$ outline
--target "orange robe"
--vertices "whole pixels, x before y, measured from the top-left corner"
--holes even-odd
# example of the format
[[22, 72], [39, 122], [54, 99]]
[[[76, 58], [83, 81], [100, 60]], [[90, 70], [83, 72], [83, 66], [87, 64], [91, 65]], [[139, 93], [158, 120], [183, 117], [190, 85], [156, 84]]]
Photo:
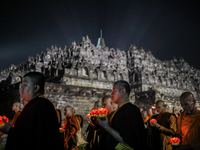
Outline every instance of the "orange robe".
[[15, 113], [14, 117], [13, 117], [11, 126], [14, 126], [17, 119], [21, 112], [22, 111], [17, 111], [19, 112]]
[[150, 120], [151, 118], [153, 115], [154, 114], [149, 114], [148, 117]]
[[143, 117], [143, 122], [146, 123], [149, 119], [149, 118], [148, 116], [145, 120]]
[[[156, 116], [156, 118], [157, 122], [162, 126], [158, 129], [153, 128], [152, 136], [153, 140], [153, 148], [151, 149], [167, 150], [171, 150], [173, 149], [170, 143], [169, 142], [170, 138], [175, 136], [177, 129], [176, 121], [177, 122], [175, 115], [171, 114], [173, 113], [164, 112]], [[154, 119], [154, 116], [153, 117]]]
[[[76, 146], [72, 139], [72, 136], [77, 133], [80, 128], [80, 125], [79, 124], [80, 122], [81, 125], [81, 121], [82, 121], [80, 116], [76, 115], [78, 116], [69, 117], [71, 118], [66, 118], [64, 129], [65, 129], [64, 134], [64, 146], [66, 150], [78, 150], [78, 146], [77, 148]], [[78, 117], [79, 122], [79, 123], [78, 123], [77, 119]]]
[[178, 128], [177, 133], [177, 134], [181, 135], [181, 145], [191, 145], [191, 147], [195, 150], [199, 150], [200, 148], [200, 110], [198, 110], [192, 115], [186, 115], [183, 111], [183, 114], [182, 112], [177, 121]]

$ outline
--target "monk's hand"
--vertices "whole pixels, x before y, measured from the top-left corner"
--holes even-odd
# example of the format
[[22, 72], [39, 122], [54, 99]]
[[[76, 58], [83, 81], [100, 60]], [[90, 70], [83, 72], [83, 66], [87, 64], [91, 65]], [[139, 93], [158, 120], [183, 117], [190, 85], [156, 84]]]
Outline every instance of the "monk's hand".
[[104, 120], [102, 120], [98, 117], [100, 116], [97, 117], [99, 125], [106, 129], [107, 128], [109, 128], [109, 122], [107, 116], [103, 117], [106, 119]]
[[4, 125], [0, 127], [0, 131], [6, 134], [8, 134], [9, 131], [11, 127], [11, 125], [6, 122], [4, 118], [2, 118], [2, 120], [4, 124]]
[[97, 122], [97, 117], [96, 116], [92, 116], [91, 119], [92, 123], [97, 126], [99, 125], [98, 120]]
[[157, 129], [161, 127], [161, 125], [156, 122], [157, 123], [150, 123], [150, 126], [157, 128]]

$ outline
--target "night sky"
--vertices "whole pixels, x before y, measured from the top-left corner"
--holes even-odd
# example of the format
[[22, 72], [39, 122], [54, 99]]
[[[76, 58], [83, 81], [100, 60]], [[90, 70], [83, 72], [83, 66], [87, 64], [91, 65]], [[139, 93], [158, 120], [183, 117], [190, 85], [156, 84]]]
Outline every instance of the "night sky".
[[53, 45], [63, 49], [65, 45], [70, 46], [73, 41], [80, 42], [82, 38], [88, 35], [92, 42], [92, 43], [96, 45], [101, 29], [103, 30], [103, 36], [106, 46], [114, 49], [118, 48], [127, 51], [131, 44], [136, 46], [139, 50], [142, 46], [145, 51], [150, 50], [157, 59], [164, 60], [170, 60], [174, 57], [178, 59], [182, 57], [192, 66], [200, 70], [200, 6], [197, 1], [189, 0], [165, 0], [115, 0], [111, 1], [107, 0], [38, 0], [11, 0], [13, 1], [5, 0], [0, 2], [0, 70], [5, 69], [12, 64], [17, 65], [27, 60], [29, 56], [35, 56]]

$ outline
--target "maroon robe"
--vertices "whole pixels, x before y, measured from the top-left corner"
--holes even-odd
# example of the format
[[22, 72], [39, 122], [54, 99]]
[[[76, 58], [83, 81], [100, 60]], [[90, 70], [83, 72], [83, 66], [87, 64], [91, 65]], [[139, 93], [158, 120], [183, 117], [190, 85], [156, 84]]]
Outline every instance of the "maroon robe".
[[[144, 124], [142, 118], [139, 108], [134, 105], [130, 103], [126, 103], [121, 107], [119, 108], [112, 119], [111, 124], [110, 126], [114, 129], [119, 132], [120, 136], [122, 137], [124, 142], [129, 145], [129, 146], [135, 150], [146, 150], [147, 144], [145, 134]], [[111, 150], [115, 148], [115, 146], [119, 143], [115, 138], [110, 135], [108, 136], [107, 149]]]
[[57, 149], [58, 150], [62, 149], [61, 141], [60, 137], [61, 137], [59, 132], [58, 121], [54, 106], [52, 104], [50, 101], [44, 98], [37, 97], [33, 99], [25, 106], [25, 107], [17, 119], [17, 120], [14, 127], [9, 130], [8, 137], [6, 145], [5, 150], [11, 150], [15, 149], [26, 150], [45, 150], [43, 149], [53, 150]]

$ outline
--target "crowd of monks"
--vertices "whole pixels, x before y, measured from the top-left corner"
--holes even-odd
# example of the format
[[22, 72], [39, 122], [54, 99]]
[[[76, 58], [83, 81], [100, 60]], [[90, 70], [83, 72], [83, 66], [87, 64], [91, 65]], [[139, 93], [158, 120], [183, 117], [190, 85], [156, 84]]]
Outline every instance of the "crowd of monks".
[[[185, 92], [180, 96], [179, 100], [181, 105], [183, 109], [183, 111], [178, 112], [176, 108], [174, 106], [171, 112], [166, 104], [165, 104], [163, 100], [160, 100], [156, 101], [156, 103], [154, 113], [152, 113], [152, 108], [149, 108], [148, 110], [140, 108], [146, 132], [147, 141], [148, 145], [148, 149], [153, 150], [153, 149], [168, 150], [178, 149], [181, 150], [188, 150], [192, 149], [196, 150], [200, 149], [200, 112], [196, 107], [196, 101], [192, 93], [190, 92]], [[176, 146], [174, 146], [169, 142], [172, 137], [176, 137], [180, 139], [180, 145]], [[157, 123], [150, 124], [150, 120], [152, 119], [156, 119]]]
[[[92, 109], [97, 109], [101, 107], [107, 108], [109, 112], [107, 116], [103, 118], [96, 117], [92, 117], [84, 134], [87, 140], [85, 148], [87, 150], [159, 150], [200, 150], [200, 112], [196, 107], [196, 101], [193, 94], [190, 92], [184, 92], [179, 99], [183, 111], [179, 113], [175, 107], [173, 109], [170, 113], [169, 106], [165, 104], [163, 100], [157, 100], [154, 109], [150, 108], [147, 110], [136, 106], [129, 101], [130, 90], [130, 86], [128, 82], [122, 80], [114, 82], [111, 95], [103, 97], [101, 101], [97, 101]], [[53, 150], [57, 149], [60, 150], [78, 150], [79, 148], [76, 137], [81, 130], [83, 122], [82, 116], [75, 113], [75, 109], [71, 106], [66, 106], [64, 109], [65, 122], [63, 127], [61, 127], [61, 111], [57, 109], [56, 102], [50, 102], [44, 95], [44, 87], [45, 79], [42, 73], [35, 72], [29, 72], [23, 78], [20, 89], [20, 93], [24, 108], [20, 111], [20, 102], [14, 103], [12, 109], [15, 113], [11, 125], [4, 120], [3, 121], [5, 125], [0, 127], [1, 134], [8, 134], [5, 150], [17, 149], [26, 150], [44, 149]], [[172, 137], [176, 137], [180, 139], [179, 145], [174, 146], [169, 142]], [[155, 119], [156, 123], [151, 123], [151, 119]], [[115, 109], [114, 103], [118, 105]]]

